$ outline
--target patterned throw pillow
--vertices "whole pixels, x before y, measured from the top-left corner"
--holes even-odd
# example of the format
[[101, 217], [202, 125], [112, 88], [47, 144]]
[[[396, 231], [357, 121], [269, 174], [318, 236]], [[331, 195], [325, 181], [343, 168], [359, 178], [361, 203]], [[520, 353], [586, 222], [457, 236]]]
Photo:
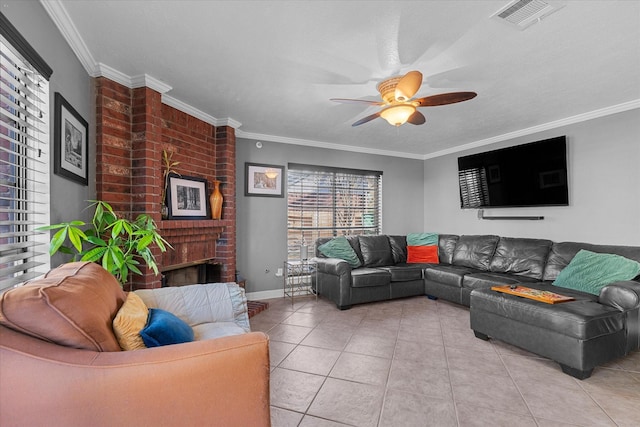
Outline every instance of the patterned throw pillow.
[[357, 255], [351, 246], [346, 237], [340, 236], [328, 241], [317, 248], [324, 256], [331, 258], [338, 258], [346, 261], [350, 264], [352, 268], [356, 268], [360, 266], [361, 262]]
[[578, 290], [596, 295], [599, 295], [602, 288], [611, 283], [618, 281], [632, 280], [640, 274], [640, 263], [618, 255], [597, 253], [592, 252], [585, 250], [580, 250], [566, 267], [561, 271], [556, 279], [553, 283], [556, 286]]

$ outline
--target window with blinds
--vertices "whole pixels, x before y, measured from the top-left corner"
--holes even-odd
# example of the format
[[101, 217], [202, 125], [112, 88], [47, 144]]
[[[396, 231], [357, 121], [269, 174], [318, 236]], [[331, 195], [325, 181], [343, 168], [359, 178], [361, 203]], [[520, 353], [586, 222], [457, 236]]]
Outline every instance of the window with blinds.
[[52, 71], [33, 50], [6, 18], [0, 14], [0, 207], [0, 291], [42, 274], [48, 270], [50, 266], [47, 250], [49, 233], [37, 232], [36, 228], [49, 223], [49, 87], [48, 80]]
[[303, 242], [312, 247], [317, 238], [345, 235], [375, 235], [381, 233], [381, 200], [382, 172], [332, 168], [298, 164], [289, 164], [287, 176], [288, 216], [288, 260], [300, 259], [299, 247]]
[[461, 202], [461, 207], [466, 208], [475, 208], [485, 206], [489, 203], [489, 193], [486, 172], [484, 168], [470, 168], [459, 171], [459, 183]]

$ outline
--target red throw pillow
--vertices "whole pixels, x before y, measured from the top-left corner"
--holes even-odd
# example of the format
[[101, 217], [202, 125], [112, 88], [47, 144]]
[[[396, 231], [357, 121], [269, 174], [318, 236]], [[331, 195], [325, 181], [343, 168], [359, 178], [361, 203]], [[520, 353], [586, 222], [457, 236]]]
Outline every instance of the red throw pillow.
[[435, 245], [431, 246], [407, 246], [407, 263], [439, 263], [438, 252], [438, 246]]

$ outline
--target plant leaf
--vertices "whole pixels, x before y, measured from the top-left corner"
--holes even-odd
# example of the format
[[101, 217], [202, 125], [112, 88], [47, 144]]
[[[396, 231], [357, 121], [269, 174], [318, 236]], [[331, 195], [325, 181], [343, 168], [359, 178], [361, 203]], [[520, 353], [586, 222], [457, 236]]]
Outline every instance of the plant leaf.
[[62, 245], [65, 240], [66, 240], [67, 233], [67, 229], [66, 227], [59, 230], [59, 231], [55, 233], [51, 240], [49, 253], [52, 255], [56, 253]]
[[82, 256], [81, 260], [84, 261], [88, 261], [95, 262], [101, 259], [107, 249], [106, 247], [97, 247], [88, 251]]

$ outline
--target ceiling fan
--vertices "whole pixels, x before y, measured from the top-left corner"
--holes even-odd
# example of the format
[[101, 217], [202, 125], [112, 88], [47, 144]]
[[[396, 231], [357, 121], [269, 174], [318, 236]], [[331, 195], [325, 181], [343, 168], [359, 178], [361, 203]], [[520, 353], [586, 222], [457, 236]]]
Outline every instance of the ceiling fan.
[[368, 122], [379, 117], [384, 118], [390, 125], [399, 126], [407, 122], [416, 125], [420, 125], [426, 122], [425, 116], [416, 108], [451, 104], [469, 100], [477, 96], [476, 92], [455, 92], [439, 94], [416, 99], [412, 99], [421, 86], [423, 77], [419, 71], [411, 71], [403, 76], [396, 76], [385, 80], [377, 85], [377, 89], [380, 93], [383, 101], [374, 101], [354, 99], [332, 98], [331, 101], [346, 103], [362, 103], [384, 107], [380, 111], [356, 121], [352, 126], [357, 126]]

